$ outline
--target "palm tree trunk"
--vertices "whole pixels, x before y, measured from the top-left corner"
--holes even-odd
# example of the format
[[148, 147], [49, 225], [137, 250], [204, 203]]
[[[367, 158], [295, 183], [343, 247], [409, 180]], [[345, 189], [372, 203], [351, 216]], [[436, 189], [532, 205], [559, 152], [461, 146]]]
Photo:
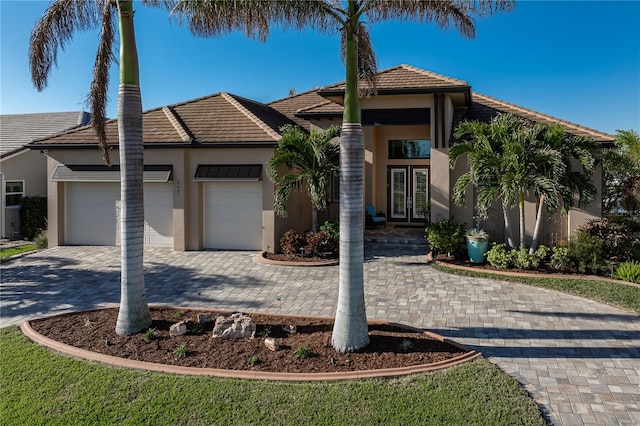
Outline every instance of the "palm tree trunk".
[[116, 334], [133, 334], [141, 331], [150, 325], [152, 321], [146, 298], [143, 267], [144, 220], [143, 181], [142, 108], [139, 81], [138, 63], [133, 22], [133, 9], [131, 1], [118, 1], [120, 32], [120, 83], [118, 101], [118, 115], [119, 149], [121, 173], [121, 212], [120, 216], [121, 238], [121, 302], [116, 327]]
[[525, 219], [524, 206], [525, 202], [524, 197], [524, 193], [520, 191], [519, 198], [519, 228], [520, 234], [519, 236], [520, 240], [519, 245], [521, 249], [525, 248]]
[[[357, 18], [347, 27], [346, 68], [346, 83], [343, 122], [341, 134], [340, 158], [340, 266], [338, 304], [332, 338], [332, 345], [338, 352], [351, 352], [369, 345], [369, 339], [364, 296], [364, 274], [363, 270], [364, 254], [363, 234], [364, 202], [363, 196], [364, 174], [364, 144], [360, 116], [357, 85], [358, 77]], [[352, 12], [356, 6], [353, 1], [349, 1], [349, 7]]]
[[529, 254], [533, 255], [537, 249], [541, 230], [542, 229], [541, 224], [542, 224], [543, 210], [545, 199], [544, 195], [541, 195], [540, 197], [534, 230], [532, 243], [529, 252]]
[[317, 207], [313, 204], [312, 205], [312, 233], [316, 233], [318, 230], [318, 211]]
[[515, 247], [513, 237], [513, 231], [509, 216], [509, 211], [506, 205], [502, 204], [503, 215], [504, 219], [505, 231], [507, 239], [507, 244], [509, 248], [513, 248]]

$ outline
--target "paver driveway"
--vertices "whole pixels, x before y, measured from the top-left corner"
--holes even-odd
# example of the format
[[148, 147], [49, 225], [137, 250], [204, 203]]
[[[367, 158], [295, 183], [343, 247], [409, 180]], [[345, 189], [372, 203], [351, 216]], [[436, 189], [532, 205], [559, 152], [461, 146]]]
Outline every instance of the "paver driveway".
[[[425, 257], [396, 251], [368, 254], [365, 264], [366, 296], [368, 317], [405, 323], [428, 329], [475, 348], [525, 385], [553, 423], [566, 425], [595, 424], [601, 425], [640, 424], [640, 316], [596, 302], [549, 290], [485, 279], [459, 277], [434, 271], [426, 265]], [[146, 281], [149, 303], [201, 308], [230, 309], [306, 315], [333, 315], [337, 297], [338, 267], [308, 268], [284, 267], [259, 263], [255, 252], [173, 252], [167, 249], [146, 249]], [[24, 257], [2, 265], [0, 314], [2, 326], [19, 323], [28, 318], [67, 311], [117, 305], [119, 298], [119, 249], [112, 247], [59, 247]]]

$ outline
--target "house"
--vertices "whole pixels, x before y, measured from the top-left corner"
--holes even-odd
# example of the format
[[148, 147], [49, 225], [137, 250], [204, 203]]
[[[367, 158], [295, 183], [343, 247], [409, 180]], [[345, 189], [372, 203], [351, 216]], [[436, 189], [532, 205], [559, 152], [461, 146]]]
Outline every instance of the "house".
[[[302, 231], [310, 228], [310, 203], [306, 194], [298, 193], [288, 201], [288, 218], [276, 217], [273, 207], [273, 183], [266, 177], [265, 168], [280, 137], [279, 130], [283, 125], [295, 123], [306, 129], [324, 128], [341, 122], [344, 83], [337, 83], [265, 104], [226, 93], [220, 93], [144, 112], [143, 118], [145, 215], [145, 245], [173, 247], [177, 251], [212, 249], [274, 250], [280, 237], [289, 227]], [[451, 171], [448, 164], [448, 152], [455, 124], [465, 119], [487, 120], [500, 112], [511, 112], [534, 121], [562, 124], [570, 134], [589, 136], [604, 144], [613, 142], [612, 136], [473, 92], [469, 83], [406, 65], [380, 71], [377, 92], [360, 100], [365, 147], [365, 203], [374, 205], [385, 213], [390, 224], [421, 226], [420, 205], [430, 200], [432, 220], [451, 217], [471, 225], [473, 218], [473, 193], [469, 191], [468, 208], [452, 205], [450, 194], [455, 181], [462, 173], [461, 168]], [[94, 131], [87, 127], [71, 130], [31, 143], [33, 150], [46, 150], [48, 160], [49, 246], [68, 244], [118, 245], [119, 170], [117, 164], [117, 121], [107, 122], [107, 137], [111, 143], [113, 167], [103, 166]], [[567, 217], [557, 217], [545, 222], [545, 235], [563, 238], [587, 219], [601, 217], [601, 203], [595, 203], [583, 209], [573, 209]], [[495, 239], [505, 238], [501, 216], [497, 210], [483, 226], [491, 231]], [[599, 170], [594, 177], [597, 188], [601, 189], [601, 174]], [[533, 212], [536, 204], [529, 202], [526, 210]], [[531, 235], [534, 223], [527, 223], [527, 231]]]
[[61, 131], [88, 124], [90, 120], [90, 114], [80, 111], [75, 112], [66, 112], [0, 115], [0, 225], [2, 238], [10, 238], [15, 239], [19, 237], [19, 225], [18, 212], [20, 199], [24, 196], [47, 196], [47, 173], [46, 175], [47, 159], [37, 150], [30, 150], [26, 147], [32, 140], [44, 137]]

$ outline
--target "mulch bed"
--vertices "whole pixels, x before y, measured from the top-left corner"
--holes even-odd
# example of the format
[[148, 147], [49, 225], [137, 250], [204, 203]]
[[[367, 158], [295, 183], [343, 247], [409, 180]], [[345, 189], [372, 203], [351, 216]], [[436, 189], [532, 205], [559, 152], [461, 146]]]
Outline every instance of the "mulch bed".
[[[213, 322], [198, 324], [193, 321], [188, 322], [188, 333], [181, 336], [171, 337], [169, 331], [170, 325], [188, 318], [195, 320], [198, 313], [209, 313], [214, 320], [218, 313], [210, 311], [183, 310], [161, 307], [151, 309], [153, 321], [151, 327], [157, 330], [153, 339], [145, 339], [144, 333], [118, 337], [115, 330], [118, 308], [73, 313], [31, 321], [31, 326], [36, 332], [57, 341], [86, 350], [123, 358], [156, 363], [191, 367], [297, 373], [319, 373], [355, 371], [405, 367], [443, 361], [466, 353], [458, 347], [431, 338], [423, 333], [389, 325], [369, 325], [370, 344], [360, 352], [345, 354], [336, 352], [331, 345], [331, 322], [324, 319], [285, 317], [274, 315], [252, 315], [257, 327], [256, 337], [251, 340], [224, 340], [212, 338]], [[265, 347], [264, 336], [282, 338], [281, 349], [274, 353]], [[300, 359], [294, 354], [302, 346], [310, 350], [310, 357]], [[296, 324], [297, 334], [286, 334], [281, 328], [287, 324]], [[183, 345], [187, 350], [183, 356], [176, 349]]]
[[264, 252], [263, 255], [266, 259], [282, 262], [297, 262], [304, 263], [325, 262], [329, 260], [336, 260], [336, 258], [329, 256], [324, 257], [316, 256], [305, 256], [279, 253], [272, 253]]

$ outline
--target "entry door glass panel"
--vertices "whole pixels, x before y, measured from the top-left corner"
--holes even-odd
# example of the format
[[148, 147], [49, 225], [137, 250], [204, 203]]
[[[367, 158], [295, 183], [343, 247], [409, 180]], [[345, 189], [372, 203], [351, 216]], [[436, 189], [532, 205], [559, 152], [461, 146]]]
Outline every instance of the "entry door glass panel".
[[422, 169], [414, 168], [413, 171], [412, 187], [413, 191], [413, 208], [412, 217], [418, 219], [423, 219], [421, 212], [421, 208], [425, 205], [428, 200], [428, 169]]
[[391, 169], [391, 217], [395, 219], [405, 219], [407, 216], [407, 188], [406, 169]]

